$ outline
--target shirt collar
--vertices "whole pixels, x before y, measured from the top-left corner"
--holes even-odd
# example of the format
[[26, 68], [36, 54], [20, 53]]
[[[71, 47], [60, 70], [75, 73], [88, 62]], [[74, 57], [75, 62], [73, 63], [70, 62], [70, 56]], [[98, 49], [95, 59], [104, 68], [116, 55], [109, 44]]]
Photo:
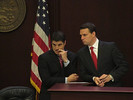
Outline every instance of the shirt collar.
[[[96, 49], [98, 48], [99, 41], [96, 37], [96, 41], [92, 46], [93, 47]], [[91, 46], [87, 46], [90, 48]]]

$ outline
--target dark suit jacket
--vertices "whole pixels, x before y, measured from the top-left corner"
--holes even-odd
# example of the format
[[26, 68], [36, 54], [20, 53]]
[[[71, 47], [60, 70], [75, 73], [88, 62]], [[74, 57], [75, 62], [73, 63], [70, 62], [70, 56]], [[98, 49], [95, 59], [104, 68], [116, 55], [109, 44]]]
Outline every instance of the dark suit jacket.
[[114, 82], [111, 81], [105, 84], [105, 86], [121, 86], [121, 82], [120, 80], [127, 71], [128, 69], [128, 64], [125, 60], [121, 52], [119, 51], [114, 42], [107, 42], [99, 41], [98, 50], [98, 60], [97, 62], [98, 70], [95, 69], [93, 61], [91, 57], [90, 52], [88, 46], [86, 46], [80, 49], [77, 54], [78, 54], [78, 58], [80, 73], [80, 78], [84, 81], [89, 82], [93, 82], [94, 84], [93, 79], [94, 76], [100, 77], [103, 74], [109, 74], [113, 76], [114, 80]]
[[76, 56], [75, 54], [69, 51], [68, 50], [67, 56], [70, 62], [67, 67], [65, 67], [61, 68], [61, 67], [58, 56], [55, 54], [53, 50], [51, 50], [39, 56], [38, 64], [39, 74], [41, 78], [42, 82], [41, 90], [40, 97], [39, 95], [40, 100], [50, 100], [50, 96], [48, 92], [47, 93], [47, 89], [48, 89], [56, 83], [65, 83], [65, 77], [68, 77], [70, 74], [75, 73], [76, 73], [76, 67], [77, 67], [76, 65], [77, 61]]

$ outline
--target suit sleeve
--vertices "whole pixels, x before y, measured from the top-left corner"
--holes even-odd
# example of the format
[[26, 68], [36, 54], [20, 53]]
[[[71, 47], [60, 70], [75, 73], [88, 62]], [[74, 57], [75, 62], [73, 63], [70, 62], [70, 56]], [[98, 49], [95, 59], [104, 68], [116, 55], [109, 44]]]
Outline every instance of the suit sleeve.
[[57, 73], [56, 75], [56, 73], [53, 75], [51, 75], [51, 73], [49, 69], [49, 62], [47, 61], [48, 57], [45, 57], [41, 55], [42, 56], [39, 56], [38, 62], [38, 66], [39, 74], [41, 78], [42, 82], [45, 86], [47, 88], [49, 88], [56, 83], [64, 83], [65, 81], [65, 77], [62, 76]]
[[77, 56], [73, 53], [69, 53], [68, 56], [68, 58], [70, 62], [65, 68], [64, 71], [66, 77], [67, 77], [72, 74], [75, 73], [77, 73]]
[[112, 55], [113, 61], [115, 64], [115, 65], [114, 69], [109, 73], [113, 76], [114, 80], [115, 81], [119, 81], [125, 74], [128, 70], [128, 64], [125, 59], [123, 55], [120, 51], [115, 44], [113, 44]]

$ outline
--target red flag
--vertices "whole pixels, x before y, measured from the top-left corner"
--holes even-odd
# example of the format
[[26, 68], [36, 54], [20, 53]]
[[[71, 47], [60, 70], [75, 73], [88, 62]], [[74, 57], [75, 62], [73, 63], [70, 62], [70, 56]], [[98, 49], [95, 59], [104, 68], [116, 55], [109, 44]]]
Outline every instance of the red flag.
[[31, 70], [31, 74], [30, 81], [31, 83], [38, 93], [40, 93], [41, 86], [42, 82], [39, 75], [38, 68], [38, 59], [39, 55], [49, 50], [50, 48], [50, 36], [49, 25], [48, 10], [48, 5], [46, 1], [47, 0], [39, 0], [37, 14], [37, 20], [35, 24], [34, 32], [34, 36], [32, 42], [32, 55]]

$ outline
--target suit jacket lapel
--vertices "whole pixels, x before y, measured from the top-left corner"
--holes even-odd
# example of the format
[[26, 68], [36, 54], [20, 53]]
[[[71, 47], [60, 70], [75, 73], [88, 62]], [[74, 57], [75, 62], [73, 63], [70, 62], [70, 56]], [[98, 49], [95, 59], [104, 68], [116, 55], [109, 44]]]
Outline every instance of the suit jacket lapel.
[[102, 63], [102, 58], [104, 54], [104, 47], [103, 49], [104, 45], [102, 41], [99, 41], [98, 50], [98, 62], [97, 60], [98, 67], [98, 71], [103, 68], [100, 68], [103, 66], [101, 65]]
[[[58, 56], [55, 54], [53, 50], [51, 50], [51, 59], [53, 59], [55, 64], [59, 70], [60, 68], [61, 70], [61, 67]], [[53, 63], [52, 61], [51, 63]]]

